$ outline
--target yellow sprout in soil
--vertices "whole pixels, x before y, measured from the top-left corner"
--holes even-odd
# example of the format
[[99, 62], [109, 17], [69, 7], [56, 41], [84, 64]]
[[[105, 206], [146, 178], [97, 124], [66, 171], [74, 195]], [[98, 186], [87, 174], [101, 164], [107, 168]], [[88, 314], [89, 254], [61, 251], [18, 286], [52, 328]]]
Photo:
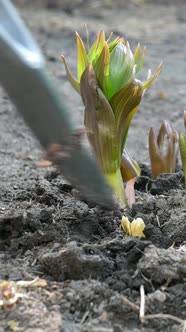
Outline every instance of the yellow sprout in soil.
[[131, 223], [127, 217], [123, 216], [121, 222], [121, 226], [124, 232], [128, 235], [136, 237], [145, 237], [145, 234], [143, 232], [145, 228], [145, 224], [143, 220], [143, 219], [140, 218], [134, 219]]
[[16, 332], [23, 331], [21, 327], [20, 329], [19, 323], [14, 320], [11, 320], [7, 322], [7, 326], [9, 329], [10, 330], [13, 332]]
[[6, 280], [1, 282], [0, 285], [0, 308], [2, 307], [5, 311], [9, 312], [14, 310], [19, 299], [26, 297], [28, 296], [22, 292], [22, 289], [25, 288], [46, 287], [47, 283], [45, 279], [42, 279], [38, 277], [35, 278], [35, 279], [28, 281], [21, 280], [16, 282], [12, 281], [8, 281]]

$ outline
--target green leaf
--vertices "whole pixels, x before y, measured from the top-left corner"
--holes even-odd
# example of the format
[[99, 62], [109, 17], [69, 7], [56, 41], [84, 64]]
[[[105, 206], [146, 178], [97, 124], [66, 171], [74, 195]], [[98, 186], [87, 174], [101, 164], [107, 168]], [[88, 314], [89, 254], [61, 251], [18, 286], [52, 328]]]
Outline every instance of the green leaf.
[[[114, 48], [115, 48], [119, 41], [121, 41], [120, 38], [121, 37], [116, 37], [112, 42], [108, 43], [110, 54]], [[124, 39], [121, 40], [124, 41]]]
[[63, 55], [61, 56], [63, 63], [64, 63], [67, 77], [72, 87], [80, 94], [80, 83], [71, 73], [68, 67], [64, 56]]
[[134, 58], [132, 53], [130, 49], [129, 43], [127, 42], [126, 46], [120, 41], [119, 41], [115, 48], [112, 51], [110, 55], [110, 79], [112, 86], [112, 95], [113, 95], [123, 87], [129, 80], [132, 74], [134, 65]]
[[103, 30], [100, 34], [100, 32], [97, 33], [96, 39], [89, 51], [88, 53], [88, 57], [89, 61], [91, 61], [93, 65], [93, 67], [99, 57], [102, 51], [104, 46], [105, 46], [105, 33]]
[[135, 64], [138, 64], [140, 59], [141, 49], [140, 43], [139, 42], [135, 50], [134, 55], [134, 60]]
[[[146, 52], [146, 47], [144, 48], [142, 54], [141, 52], [141, 48], [139, 43], [134, 54], [135, 63], [137, 66], [136, 71], [136, 75], [135, 73], [136, 77], [140, 72], [143, 66], [144, 62], [144, 60]], [[138, 46], [139, 48], [139, 55], [138, 52]]]
[[138, 108], [141, 100], [142, 98], [143, 91], [142, 87], [141, 82], [132, 78], [131, 80], [111, 98], [110, 103], [111, 106], [115, 115], [117, 126], [117, 130], [120, 147], [120, 151], [121, 155], [122, 155], [125, 144], [128, 131], [130, 124], [130, 123]]
[[142, 85], [143, 86], [143, 90], [147, 89], [159, 75], [161, 73], [162, 69], [162, 63], [160, 63], [160, 64], [157, 68], [153, 75], [151, 75], [151, 77], [145, 81]]
[[109, 68], [110, 56], [108, 48], [108, 44], [107, 46], [106, 42], [99, 57], [96, 62], [94, 66], [95, 73], [96, 75], [96, 79], [99, 87], [103, 90], [103, 86], [104, 76], [109, 74]]
[[77, 49], [78, 59], [77, 72], [78, 80], [80, 80], [82, 75], [88, 64], [88, 58], [87, 56], [85, 47], [83, 42], [78, 33], [76, 31], [77, 43]]
[[100, 88], [98, 88], [96, 79], [95, 72], [91, 63], [90, 62], [88, 66], [83, 74], [80, 83], [81, 90], [81, 94], [85, 107], [85, 125], [89, 141], [94, 150], [97, 159], [101, 167], [105, 173], [110, 173], [114, 172], [118, 169], [119, 165], [119, 154], [117, 138], [115, 119], [112, 109], [109, 103]]
[[98, 85], [104, 93], [108, 100], [112, 92], [112, 88], [110, 80], [109, 72], [110, 64], [110, 55], [108, 45], [106, 42], [105, 44], [100, 55], [95, 64], [94, 67], [95, 72]]

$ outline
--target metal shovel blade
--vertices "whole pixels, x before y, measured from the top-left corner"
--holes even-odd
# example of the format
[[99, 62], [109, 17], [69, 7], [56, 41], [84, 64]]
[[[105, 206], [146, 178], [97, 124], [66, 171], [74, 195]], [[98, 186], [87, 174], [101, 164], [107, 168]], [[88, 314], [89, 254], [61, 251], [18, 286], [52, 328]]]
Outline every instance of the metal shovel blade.
[[65, 157], [61, 159], [59, 166], [66, 179], [83, 194], [85, 198], [105, 207], [111, 209], [115, 207], [112, 192], [101, 173], [96, 163], [84, 149], [81, 144], [77, 144], [73, 136], [74, 130], [64, 103], [59, 94], [50, 76], [47, 71], [43, 57], [38, 47], [33, 38], [18, 15], [14, 7], [9, 0], [0, 0], [0, 81], [18, 110], [24, 118], [26, 122], [31, 128], [43, 147], [46, 149], [52, 144], [59, 144], [65, 152]]

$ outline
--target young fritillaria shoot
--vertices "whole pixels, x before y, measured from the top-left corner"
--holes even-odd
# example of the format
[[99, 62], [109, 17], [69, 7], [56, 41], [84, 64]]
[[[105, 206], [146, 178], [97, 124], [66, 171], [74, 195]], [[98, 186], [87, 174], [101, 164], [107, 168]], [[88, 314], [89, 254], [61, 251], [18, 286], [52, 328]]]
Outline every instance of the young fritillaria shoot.
[[[181, 157], [183, 169], [184, 175], [185, 187], [186, 189], [186, 133], [182, 132], [181, 132], [179, 136], [179, 144]], [[186, 110], [184, 110], [184, 126], [186, 130]]]
[[123, 216], [121, 222], [121, 227], [127, 236], [141, 237], [145, 237], [144, 231], [145, 229], [145, 224], [142, 218], [140, 218], [134, 219], [131, 223], [127, 217]]
[[154, 129], [150, 127], [149, 138], [149, 152], [150, 156], [151, 166], [152, 177], [155, 178], [162, 173], [171, 173], [175, 172], [176, 164], [179, 148], [179, 137], [177, 131], [173, 130], [169, 123], [165, 119], [161, 125], [157, 139], [156, 137]]
[[[68, 67], [64, 55], [62, 57], [66, 70], [67, 76], [72, 86], [81, 96], [85, 107], [84, 122], [88, 139], [93, 150], [97, 161], [106, 178], [116, 195], [118, 200], [124, 208], [127, 204], [127, 201], [124, 189], [122, 176], [128, 180], [130, 175], [135, 176], [139, 173], [139, 169], [135, 162], [127, 160], [125, 155], [122, 157], [124, 151], [127, 135], [131, 121], [138, 108], [145, 90], [146, 90], [161, 72], [162, 64], [159, 65], [154, 74], [149, 70], [147, 78], [144, 82], [140, 81], [137, 77], [142, 68], [145, 54], [145, 49], [142, 50], [139, 43], [133, 55], [129, 43], [122, 38], [118, 37], [111, 41], [105, 39], [105, 32], [98, 32], [96, 38], [91, 47], [87, 51], [83, 42], [78, 33], [76, 33], [77, 41], [77, 51], [78, 55], [77, 64], [77, 79], [73, 76]], [[128, 164], [122, 171], [122, 175], [120, 168], [123, 159], [125, 165]]]

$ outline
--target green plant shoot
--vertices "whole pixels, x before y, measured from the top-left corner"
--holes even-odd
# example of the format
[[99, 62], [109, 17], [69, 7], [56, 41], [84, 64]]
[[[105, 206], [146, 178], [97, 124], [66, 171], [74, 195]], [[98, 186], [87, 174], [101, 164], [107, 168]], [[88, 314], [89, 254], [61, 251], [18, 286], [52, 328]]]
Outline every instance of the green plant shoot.
[[145, 231], [145, 224], [142, 218], [140, 218], [134, 219], [131, 223], [128, 218], [128, 217], [123, 216], [121, 222], [121, 226], [127, 237], [128, 235], [131, 236], [138, 237], [143, 238], [141, 237], [145, 238], [144, 229]]
[[[66, 70], [67, 76], [72, 86], [82, 97], [83, 102], [85, 106], [84, 121], [89, 142], [95, 154], [97, 161], [105, 176], [108, 182], [114, 191], [123, 208], [127, 205], [126, 195], [124, 190], [123, 181], [120, 169], [128, 131], [132, 119], [138, 108], [145, 90], [148, 88], [161, 72], [162, 64], [159, 65], [154, 74], [149, 71], [147, 78], [144, 82], [140, 81], [137, 77], [143, 65], [146, 48], [142, 50], [139, 43], [133, 55], [129, 43], [122, 38], [118, 37], [111, 41], [105, 39], [105, 33], [104, 32], [98, 32], [96, 38], [91, 47], [87, 51], [83, 42], [78, 33], [76, 33], [77, 41], [77, 79], [73, 76], [68, 67], [64, 55], [62, 57]], [[131, 161], [128, 167], [132, 167], [136, 177], [138, 173], [138, 166], [135, 171], [135, 163]], [[124, 178], [129, 179], [131, 170], [126, 167]], [[124, 162], [126, 161], [125, 155], [123, 156]]]

